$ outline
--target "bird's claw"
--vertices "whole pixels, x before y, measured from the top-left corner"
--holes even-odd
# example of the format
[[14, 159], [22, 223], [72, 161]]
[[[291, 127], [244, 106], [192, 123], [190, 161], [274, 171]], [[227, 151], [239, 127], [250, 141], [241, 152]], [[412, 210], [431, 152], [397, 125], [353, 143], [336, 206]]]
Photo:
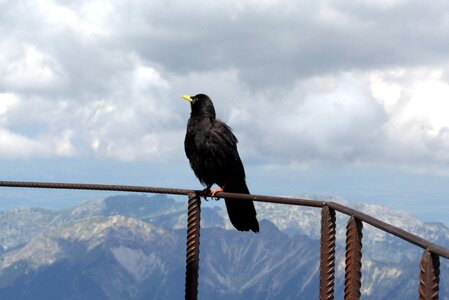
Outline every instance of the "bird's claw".
[[206, 200], [204, 201], [210, 201], [206, 198], [210, 195], [210, 197], [217, 201], [221, 198], [215, 195], [220, 192], [223, 192], [223, 190], [224, 189], [220, 188], [213, 190], [212, 191], [210, 186], [207, 186], [206, 188], [199, 192], [200, 197], [202, 197]]
[[223, 192], [223, 189], [221, 188], [217, 188], [219, 189], [212, 190], [211, 193], [211, 197], [217, 201], [221, 198], [219, 197], [217, 197], [216, 194], [220, 192]]
[[210, 201], [207, 198], [208, 196], [211, 192], [210, 186], [207, 187], [200, 192], [199, 195], [204, 198], [205, 201]]

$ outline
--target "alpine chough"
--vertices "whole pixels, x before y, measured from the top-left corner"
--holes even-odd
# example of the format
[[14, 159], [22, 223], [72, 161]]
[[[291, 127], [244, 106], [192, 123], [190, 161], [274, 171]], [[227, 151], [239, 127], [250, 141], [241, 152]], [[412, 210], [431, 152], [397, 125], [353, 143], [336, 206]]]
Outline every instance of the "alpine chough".
[[[217, 185], [221, 188], [211, 192], [213, 196], [219, 191], [237, 193], [250, 194], [245, 179], [245, 173], [243, 165], [237, 150], [237, 139], [229, 126], [216, 118], [215, 110], [211, 100], [206, 94], [200, 94], [193, 96], [181, 96], [191, 103], [191, 114], [187, 126], [187, 130], [185, 138], [185, 149], [186, 155], [195, 174], [202, 184], [206, 185], [205, 194], [208, 194], [213, 184]], [[248, 231], [259, 232], [259, 226], [253, 201], [245, 201], [225, 198], [225, 202], [230, 220], [234, 227], [240, 231]]]

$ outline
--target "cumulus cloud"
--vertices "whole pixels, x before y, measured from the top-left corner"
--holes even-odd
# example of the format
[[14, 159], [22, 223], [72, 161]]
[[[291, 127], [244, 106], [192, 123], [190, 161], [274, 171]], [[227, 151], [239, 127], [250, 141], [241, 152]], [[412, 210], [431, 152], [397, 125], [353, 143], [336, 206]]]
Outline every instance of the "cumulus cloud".
[[215, 101], [219, 117], [231, 125], [241, 141], [240, 150], [247, 161], [259, 164], [304, 167], [315, 162], [391, 165], [403, 167], [445, 169], [449, 164], [449, 122], [445, 115], [447, 111], [449, 54], [447, 13], [449, 5], [441, 2], [425, 3], [418, 1], [364, 1], [357, 4], [343, 0], [330, 2], [266, 1], [185, 2], [143, 1], [120, 2], [94, 1], [69, 3], [49, 0], [1, 3], [0, 80], [0, 146], [2, 155], [16, 157], [45, 156], [83, 156], [106, 157], [122, 160], [183, 160], [183, 136], [190, 107], [178, 97], [182, 94], [208, 93]]
[[[40, 51], [33, 45], [24, 45], [18, 48], [16, 53], [3, 53], [0, 57], [0, 63], [1, 85], [17, 90], [29, 89], [40, 90], [44, 90], [58, 84], [62, 79], [61, 74], [58, 74], [60, 68], [52, 58]], [[2, 48], [8, 48], [4, 44]]]
[[20, 100], [18, 96], [17, 98], [17, 95], [10, 93], [0, 93], [0, 115], [3, 115], [7, 113], [14, 105], [18, 104]]
[[[156, 1], [151, 4], [140, 3], [138, 12], [126, 10], [117, 21], [121, 29], [120, 38], [127, 41], [142, 57], [159, 63], [172, 72], [184, 73], [214, 70], [232, 67], [239, 71], [240, 79], [259, 89], [267, 85], [277, 86], [295, 82], [297, 77], [306, 77], [329, 72], [346, 71], [350, 69], [363, 70], [388, 67], [392, 65], [408, 66], [440, 64], [441, 59], [447, 59], [447, 24], [444, 11], [448, 11], [448, 5], [441, 3], [434, 5], [417, 1], [396, 1], [389, 4], [366, 1], [356, 4], [350, 1], [316, 1], [312, 3], [300, 1], [249, 1], [242, 3], [235, 1], [226, 1], [220, 4], [195, 1], [168, 4]], [[139, 21], [139, 30], [131, 26]]]

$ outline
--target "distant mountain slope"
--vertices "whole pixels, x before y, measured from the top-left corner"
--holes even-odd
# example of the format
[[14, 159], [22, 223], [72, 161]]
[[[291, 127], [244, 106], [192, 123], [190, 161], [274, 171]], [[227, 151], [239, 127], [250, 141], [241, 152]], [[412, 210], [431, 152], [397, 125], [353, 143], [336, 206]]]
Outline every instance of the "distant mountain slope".
[[[350, 202], [339, 199], [337, 202], [373, 216], [381, 220], [415, 234], [440, 245], [449, 248], [449, 228], [441, 223], [422, 223], [416, 217], [404, 212], [390, 209], [384, 206]], [[269, 203], [258, 203], [257, 208], [259, 215], [263, 218], [271, 220], [280, 230], [293, 234], [299, 233], [307, 235], [312, 238], [319, 239], [320, 235], [321, 209], [297, 206], [278, 205]], [[393, 262], [407, 261], [413, 259], [418, 259], [422, 253], [420, 249], [404, 241], [378, 229], [368, 224], [364, 223], [363, 234], [364, 253], [375, 259], [386, 263]], [[337, 212], [337, 242], [344, 247], [346, 226], [349, 217], [343, 214]], [[310, 195], [308, 199], [319, 200]], [[394, 251], [394, 249], [399, 249], [402, 251]], [[331, 201], [335, 201], [335, 199], [327, 199]]]
[[[132, 194], [90, 201], [72, 209], [63, 211], [53, 211], [37, 209], [14, 209], [0, 213], [0, 240], [5, 250], [0, 257], [0, 299], [178, 299], [184, 297], [185, 237], [186, 204], [177, 202], [165, 196], [150, 196]], [[204, 207], [202, 211], [203, 225], [201, 232], [199, 299], [316, 299], [318, 295], [319, 242], [320, 210], [283, 205], [257, 204], [262, 226], [260, 234], [243, 233], [228, 229], [224, 209]], [[421, 250], [375, 229], [365, 225], [363, 242], [362, 293], [364, 299], [416, 299]], [[412, 216], [378, 206], [349, 203], [359, 209], [364, 211], [444, 245], [449, 239], [449, 229], [441, 224], [423, 224]], [[338, 232], [336, 288], [336, 299], [342, 298], [344, 279], [344, 244], [345, 216], [338, 215], [337, 226]], [[440, 299], [449, 299], [449, 268], [446, 260], [442, 260]]]
[[26, 243], [35, 235], [45, 230], [50, 226], [57, 221], [61, 214], [57, 212], [45, 209], [37, 208], [15, 208], [9, 210], [0, 212], [0, 254], [11, 250]]
[[[120, 216], [112, 217], [91, 217], [59, 227], [52, 228], [36, 236], [23, 248], [13, 251], [3, 256], [0, 267], [0, 297], [8, 299], [177, 299], [184, 297], [185, 230], [168, 230], [131, 218]], [[306, 297], [317, 296], [316, 281], [309, 278], [316, 276], [317, 253], [315, 249], [318, 244], [305, 237], [289, 238], [270, 223], [265, 221], [260, 224], [265, 232], [259, 235], [243, 235], [219, 228], [204, 229], [202, 233], [201, 260], [201, 274], [205, 280], [200, 282], [200, 296], [204, 299], [219, 298], [246, 299], [271, 299], [279, 295], [292, 292], [284, 288], [286, 278], [292, 276], [287, 281], [295, 280], [294, 291]]]
[[118, 216], [111, 217], [92, 217], [59, 227], [55, 227], [36, 236], [24, 247], [5, 255], [2, 260], [0, 270], [0, 299], [143, 299], [142, 293], [154, 299], [175, 299], [182, 297], [182, 286], [171, 286], [169, 290], [162, 282], [172, 279], [181, 282], [185, 259], [183, 251], [177, 251], [184, 240], [182, 234], [166, 230], [135, 219]]

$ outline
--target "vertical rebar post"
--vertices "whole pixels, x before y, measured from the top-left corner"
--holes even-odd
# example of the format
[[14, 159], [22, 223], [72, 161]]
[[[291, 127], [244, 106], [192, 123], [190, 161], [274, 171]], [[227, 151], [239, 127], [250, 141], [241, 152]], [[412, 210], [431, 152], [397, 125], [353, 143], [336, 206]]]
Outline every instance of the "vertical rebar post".
[[198, 293], [198, 283], [199, 261], [200, 226], [201, 203], [200, 196], [196, 193], [188, 193], [188, 208], [187, 231], [186, 271], [185, 294], [185, 300], [196, 300]]
[[345, 281], [345, 292], [344, 299], [349, 300], [360, 299], [361, 293], [360, 291], [361, 287], [361, 268], [362, 264], [361, 260], [362, 256], [362, 231], [363, 225], [361, 221], [353, 216], [351, 216], [349, 220], [347, 225], [346, 238], [346, 254]]
[[440, 263], [439, 256], [433, 253], [426, 249], [423, 254], [420, 265], [420, 273], [419, 296], [418, 300], [437, 300], [439, 297], [439, 283]]
[[334, 299], [335, 253], [335, 246], [336, 224], [335, 211], [327, 206], [324, 206], [321, 211], [321, 230], [320, 253], [320, 300], [329, 300]]

